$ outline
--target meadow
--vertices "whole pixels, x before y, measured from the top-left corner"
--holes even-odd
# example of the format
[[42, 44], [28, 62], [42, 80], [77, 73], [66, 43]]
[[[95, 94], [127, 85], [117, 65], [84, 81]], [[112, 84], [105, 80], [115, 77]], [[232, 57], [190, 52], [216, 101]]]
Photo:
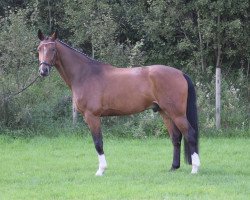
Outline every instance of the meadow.
[[37, 137], [27, 139], [21, 138], [14, 139], [10, 136], [0, 135], [0, 200], [31, 199], [64, 199], [110, 199], [199, 199], [248, 199], [250, 195], [250, 161], [249, 157], [250, 147], [250, 138], [214, 138], [203, 137], [200, 139], [201, 157], [202, 166], [199, 174], [195, 175], [190, 174], [191, 166], [184, 164], [183, 159], [181, 168], [175, 172], [168, 172], [172, 159], [172, 144], [168, 138], [156, 138], [152, 137], [145, 139], [119, 138], [104, 138], [105, 151], [108, 164], [108, 169], [103, 177], [96, 177], [94, 176], [98, 163], [96, 153], [90, 136], [70, 135], [62, 135], [55, 137], [35, 136]]

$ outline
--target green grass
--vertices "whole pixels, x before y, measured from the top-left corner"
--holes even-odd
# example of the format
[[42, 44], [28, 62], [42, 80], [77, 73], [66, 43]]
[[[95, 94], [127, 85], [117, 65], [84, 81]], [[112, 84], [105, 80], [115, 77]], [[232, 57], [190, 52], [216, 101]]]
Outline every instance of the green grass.
[[250, 193], [250, 159], [249, 155], [250, 151], [250, 138], [201, 138], [200, 142], [202, 167], [199, 174], [195, 175], [191, 175], [191, 166], [187, 165], [182, 162], [181, 168], [174, 173], [168, 172], [172, 159], [172, 146], [170, 140], [166, 138], [157, 139], [151, 138], [141, 140], [137, 139], [116, 139], [106, 138], [104, 142], [108, 168], [103, 177], [95, 177], [98, 161], [92, 142], [91, 137], [69, 136], [61, 136], [53, 138], [41, 137], [37, 137], [30, 139], [13, 139], [6, 136], [0, 135], [0, 200], [31, 199], [64, 199], [105, 199], [109, 200], [116, 199], [209, 199], [249, 199]]

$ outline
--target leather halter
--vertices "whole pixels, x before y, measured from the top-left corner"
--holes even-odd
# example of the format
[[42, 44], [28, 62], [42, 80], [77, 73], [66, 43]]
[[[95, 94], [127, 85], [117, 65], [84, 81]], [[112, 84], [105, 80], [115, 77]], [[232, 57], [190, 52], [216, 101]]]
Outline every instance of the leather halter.
[[[53, 59], [52, 58], [53, 63], [51, 63], [51, 64], [45, 61], [40, 62], [39, 66], [44, 65], [48, 66], [50, 71], [52, 67], [55, 63], [55, 58], [57, 51], [55, 51]], [[40, 45], [51, 44], [49, 43], [53, 44], [57, 44], [54, 42], [46, 42], [48, 43], [44, 43]]]

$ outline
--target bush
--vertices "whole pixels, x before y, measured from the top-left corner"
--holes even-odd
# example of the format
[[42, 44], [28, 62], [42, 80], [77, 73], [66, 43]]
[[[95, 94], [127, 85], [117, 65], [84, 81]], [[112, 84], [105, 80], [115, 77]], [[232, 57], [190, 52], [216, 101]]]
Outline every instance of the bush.
[[[249, 119], [247, 93], [247, 79], [242, 70], [232, 76], [233, 77], [228, 77], [224, 74], [222, 75], [221, 96], [221, 123], [222, 129], [241, 129], [246, 131], [249, 130]], [[198, 100], [198, 104], [200, 121], [200, 125], [201, 131], [206, 131], [209, 129], [214, 129], [215, 125], [215, 78], [213, 75], [209, 82], [196, 82]]]
[[111, 136], [124, 137], [145, 138], [151, 136], [159, 137], [167, 135], [167, 131], [165, 125], [164, 125], [162, 120], [158, 113], [153, 113], [153, 111], [151, 110], [147, 110], [142, 113], [136, 114], [129, 116], [110, 117], [106, 117], [102, 119], [103, 125], [103, 131], [105, 135]]

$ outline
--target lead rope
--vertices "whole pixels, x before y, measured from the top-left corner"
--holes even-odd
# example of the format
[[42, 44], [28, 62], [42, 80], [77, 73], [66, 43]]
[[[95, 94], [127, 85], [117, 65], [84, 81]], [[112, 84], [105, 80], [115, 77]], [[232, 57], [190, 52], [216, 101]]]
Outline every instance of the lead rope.
[[3, 102], [8, 101], [8, 100], [13, 98], [24, 91], [28, 88], [35, 83], [40, 76], [38, 75], [33, 81], [26, 86], [24, 87], [19, 91], [14, 93], [15, 94], [12, 94], [7, 97], [3, 98]]

